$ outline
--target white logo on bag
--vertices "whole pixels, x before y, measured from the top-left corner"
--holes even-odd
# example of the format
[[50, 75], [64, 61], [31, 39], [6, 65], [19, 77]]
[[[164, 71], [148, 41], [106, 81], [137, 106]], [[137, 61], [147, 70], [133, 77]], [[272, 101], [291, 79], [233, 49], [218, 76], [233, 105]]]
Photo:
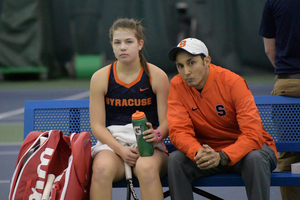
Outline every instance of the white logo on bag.
[[37, 173], [38, 177], [42, 179], [42, 180], [37, 181], [36, 184], [35, 188], [31, 188], [31, 189], [33, 192], [34, 193], [29, 196], [29, 200], [34, 200], [41, 199], [42, 195], [42, 194], [37, 192], [36, 189], [38, 189], [43, 190], [44, 188], [45, 183], [46, 179], [46, 171], [42, 170], [41, 167], [42, 166], [47, 166], [49, 163], [50, 159], [43, 157], [46, 155], [52, 156], [54, 149], [50, 148], [46, 148], [45, 151], [42, 152], [40, 156], [40, 161], [41, 161], [37, 168]]

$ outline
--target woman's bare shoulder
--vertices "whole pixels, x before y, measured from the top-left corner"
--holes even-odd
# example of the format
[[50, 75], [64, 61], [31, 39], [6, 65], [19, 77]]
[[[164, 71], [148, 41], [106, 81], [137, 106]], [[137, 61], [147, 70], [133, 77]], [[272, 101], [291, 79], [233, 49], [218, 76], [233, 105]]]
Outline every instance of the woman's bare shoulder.
[[167, 75], [162, 69], [155, 65], [150, 63], [148, 63], [150, 72], [150, 75], [152, 80], [159, 79], [168, 79], [168, 76]]
[[92, 80], [96, 79], [98, 79], [96, 80], [105, 78], [107, 79], [109, 68], [110, 70], [110, 65], [107, 65], [103, 67], [95, 72], [92, 77]]

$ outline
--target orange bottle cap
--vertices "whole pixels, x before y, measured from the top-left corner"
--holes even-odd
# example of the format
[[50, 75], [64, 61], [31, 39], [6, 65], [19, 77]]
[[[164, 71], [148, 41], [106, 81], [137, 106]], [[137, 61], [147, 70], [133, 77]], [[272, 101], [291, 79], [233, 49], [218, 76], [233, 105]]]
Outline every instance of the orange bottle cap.
[[143, 112], [141, 112], [137, 110], [133, 115], [132, 113], [132, 118], [133, 120], [137, 120], [141, 119], [145, 117], [145, 113]]

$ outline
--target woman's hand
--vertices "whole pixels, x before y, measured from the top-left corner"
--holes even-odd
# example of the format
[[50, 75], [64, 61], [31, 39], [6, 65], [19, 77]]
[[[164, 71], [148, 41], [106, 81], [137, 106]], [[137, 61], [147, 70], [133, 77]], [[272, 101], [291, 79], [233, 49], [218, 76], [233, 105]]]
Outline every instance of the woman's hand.
[[136, 148], [126, 146], [125, 145], [123, 149], [122, 147], [121, 153], [119, 155], [124, 161], [125, 162], [131, 166], [134, 167], [136, 163], [137, 160], [140, 156], [138, 149]]
[[148, 126], [148, 130], [145, 131], [141, 134], [143, 134], [143, 138], [148, 142], [156, 142], [157, 140], [158, 139], [156, 134], [153, 128], [151, 123], [149, 122], [147, 122], [146, 125]]

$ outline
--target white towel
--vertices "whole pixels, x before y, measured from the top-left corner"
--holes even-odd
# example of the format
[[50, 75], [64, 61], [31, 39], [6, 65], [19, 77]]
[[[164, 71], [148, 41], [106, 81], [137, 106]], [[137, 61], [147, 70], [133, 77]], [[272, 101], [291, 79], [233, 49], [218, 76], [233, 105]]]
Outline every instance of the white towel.
[[[121, 144], [125, 146], [128, 146], [136, 148], [137, 146], [136, 137], [134, 132], [132, 123], [125, 125], [112, 125], [107, 127], [107, 128], [111, 133], [114, 138]], [[110, 148], [107, 144], [103, 144], [99, 141], [92, 147], [91, 152], [93, 159], [96, 155], [96, 154], [103, 150], [110, 150], [114, 152], [114, 150]], [[165, 146], [163, 146], [161, 142], [157, 143], [154, 143], [154, 147], [155, 147], [163, 151], [167, 150], [166, 149]]]

